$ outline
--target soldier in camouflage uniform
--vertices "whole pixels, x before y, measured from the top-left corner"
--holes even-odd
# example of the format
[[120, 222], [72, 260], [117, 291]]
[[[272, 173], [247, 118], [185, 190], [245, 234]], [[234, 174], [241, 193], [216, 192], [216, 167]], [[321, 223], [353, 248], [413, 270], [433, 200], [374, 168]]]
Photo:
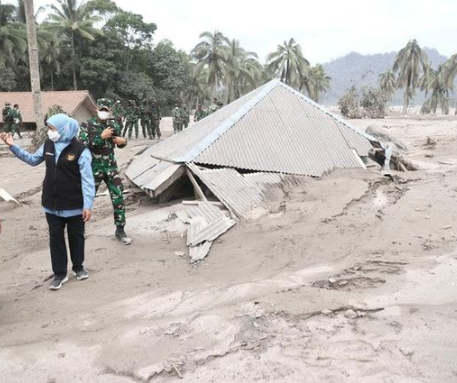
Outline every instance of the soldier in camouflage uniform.
[[114, 220], [116, 227], [115, 238], [127, 245], [131, 244], [131, 239], [127, 237], [124, 228], [126, 222], [125, 213], [125, 208], [123, 194], [123, 186], [114, 153], [114, 147], [123, 148], [127, 145], [126, 139], [121, 136], [121, 128], [115, 119], [109, 119], [113, 104], [111, 99], [99, 99], [97, 102], [97, 116], [81, 124], [80, 135], [81, 142], [88, 146], [93, 156], [92, 163], [96, 189], [97, 190], [103, 180], [106, 184], [112, 201], [114, 212]]
[[20, 131], [20, 127], [22, 124], [22, 117], [18, 104], [15, 104], [13, 108], [10, 113], [13, 121], [11, 129], [12, 136], [14, 139], [14, 135], [16, 132], [21, 140], [22, 138]]
[[152, 130], [152, 117], [151, 108], [149, 104], [149, 101], [145, 99], [141, 107], [140, 120], [140, 121], [142, 128], [142, 132], [145, 139], [148, 136], [152, 141], [154, 134]]
[[156, 134], [158, 138], [160, 140], [161, 136], [160, 125], [160, 121], [162, 117], [160, 108], [156, 100], [154, 98], [152, 101], [151, 113], [152, 117], [152, 135], [154, 138]]
[[135, 135], [138, 140], [139, 127], [138, 124], [139, 115], [139, 111], [134, 100], [129, 100], [129, 103], [125, 113], [125, 125], [124, 130], [122, 135], [124, 138], [128, 130], [128, 138], [131, 139], [132, 137], [132, 133], [133, 127], [135, 130]]
[[186, 105], [183, 105], [181, 109], [181, 118], [183, 123], [183, 127], [185, 130], [188, 126], [190, 121], [188, 108], [187, 107]]
[[116, 121], [121, 127], [122, 129], [123, 127], [123, 118], [125, 113], [124, 108], [122, 104], [121, 100], [117, 99], [113, 107], [113, 114]]
[[176, 133], [182, 130], [182, 127], [181, 122], [182, 124], [180, 108], [178, 106], [174, 106], [176, 107], [172, 110], [172, 117], [174, 133]]
[[12, 113], [11, 115], [12, 110], [9, 102], [5, 102], [5, 105], [2, 111], [2, 115], [4, 124], [4, 132], [7, 133], [11, 133], [12, 129], [13, 122]]
[[194, 122], [197, 122], [204, 118], [206, 116], [206, 112], [202, 109], [202, 105], [198, 105], [198, 106], [195, 112], [194, 117]]

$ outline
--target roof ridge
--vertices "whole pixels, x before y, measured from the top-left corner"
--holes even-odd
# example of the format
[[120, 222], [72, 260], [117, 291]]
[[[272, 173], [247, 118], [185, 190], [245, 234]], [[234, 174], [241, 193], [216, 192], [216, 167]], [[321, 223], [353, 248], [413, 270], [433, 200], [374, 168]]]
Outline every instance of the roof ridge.
[[[212, 145], [252, 109], [267, 95], [277, 86], [280, 81], [278, 79], [274, 79], [263, 85], [260, 90], [258, 89], [252, 91], [253, 92], [258, 90], [258, 94], [248, 100], [245, 104], [241, 105], [239, 109], [227, 119], [214, 129], [211, 134], [210, 134], [183, 156], [175, 160], [175, 162], [180, 162], [187, 163], [192, 161]], [[248, 96], [249, 93], [244, 96], [242, 97]]]

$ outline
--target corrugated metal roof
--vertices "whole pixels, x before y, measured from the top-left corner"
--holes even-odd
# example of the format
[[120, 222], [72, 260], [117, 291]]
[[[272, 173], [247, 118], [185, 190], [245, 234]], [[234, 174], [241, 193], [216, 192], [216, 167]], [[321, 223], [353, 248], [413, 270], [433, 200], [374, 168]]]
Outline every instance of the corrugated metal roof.
[[232, 227], [237, 223], [228, 217], [224, 216], [217, 219], [213, 221], [209, 222], [207, 226], [203, 228], [197, 233], [195, 233], [190, 241], [190, 246], [196, 246], [203, 242], [208, 241], [213, 241]]
[[345, 121], [290, 87], [277, 80], [273, 80], [199, 122], [192, 127], [160, 143], [152, 153], [154, 157], [176, 162], [189, 162], [251, 170], [313, 176], [320, 176], [336, 168], [356, 168], [361, 166], [351, 149], [355, 149], [359, 156], [367, 156], [372, 147], [370, 141], [378, 140], [350, 125]]
[[[186, 162], [192, 159], [199, 154], [205, 149], [229, 128], [237, 118], [238, 114], [245, 109], [251, 100], [255, 99], [255, 103], [259, 101], [255, 96], [265, 91], [265, 85], [242, 97], [194, 124], [190, 127], [170, 137], [154, 146], [153, 157], [176, 162]], [[239, 119], [243, 116], [245, 112], [241, 112]]]
[[197, 206], [177, 211], [176, 214], [181, 221], [185, 223], [190, 223], [191, 219], [198, 216], [202, 216], [208, 222], [214, 221], [222, 217], [226, 217], [222, 210], [215, 206], [209, 201], [199, 201]]
[[252, 208], [259, 204], [263, 199], [263, 190], [253, 182], [243, 176], [234, 169], [227, 168], [221, 169], [212, 169], [204, 170], [193, 164], [188, 164], [189, 167], [213, 193], [218, 199], [239, 216], [246, 216]]
[[205, 258], [209, 252], [211, 248], [212, 244], [212, 242], [203, 242], [203, 243], [197, 246], [191, 246], [189, 249], [189, 254], [191, 258], [191, 262], [194, 263], [199, 261]]
[[183, 174], [185, 169], [184, 165], [155, 159], [156, 158], [151, 157], [152, 147], [147, 150], [135, 159], [129, 167], [125, 175], [136, 185], [147, 192], [150, 196], [155, 196], [154, 192], [161, 191], [171, 185], [170, 184], [174, 182], [174, 178], [177, 178]]
[[277, 86], [263, 98], [259, 103], [220, 138], [193, 160], [196, 163], [232, 167], [242, 169], [278, 172], [314, 176], [320, 176], [336, 168], [356, 168], [360, 166], [351, 149], [355, 147], [359, 154], [367, 155], [372, 146], [365, 137], [355, 138], [356, 133], [320, 110], [284, 86]]

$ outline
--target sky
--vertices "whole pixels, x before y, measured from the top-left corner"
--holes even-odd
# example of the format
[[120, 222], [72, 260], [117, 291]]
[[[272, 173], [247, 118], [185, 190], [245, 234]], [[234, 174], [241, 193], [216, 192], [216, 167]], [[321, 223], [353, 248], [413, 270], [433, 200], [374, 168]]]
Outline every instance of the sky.
[[[313, 64], [327, 62], [354, 51], [364, 54], [382, 53], [400, 50], [410, 40], [415, 38], [422, 47], [436, 48], [441, 54], [448, 56], [457, 53], [456, 37], [457, 33], [457, 0], [290, 0], [286, 1], [254, 0], [228, 0], [224, 2], [215, 0], [115, 0], [122, 9], [143, 15], [145, 21], [156, 23], [155, 42], [165, 39], [171, 40], [177, 48], [188, 52], [200, 41], [199, 36], [201, 32], [218, 30], [231, 39], [237, 39], [246, 50], [257, 52], [261, 61], [265, 60], [267, 54], [276, 50], [277, 45], [293, 37], [301, 45], [304, 56]], [[35, 0], [35, 7], [56, 2], [52, 0]], [[15, 3], [15, 0], [8, 0], [3, 2]]]

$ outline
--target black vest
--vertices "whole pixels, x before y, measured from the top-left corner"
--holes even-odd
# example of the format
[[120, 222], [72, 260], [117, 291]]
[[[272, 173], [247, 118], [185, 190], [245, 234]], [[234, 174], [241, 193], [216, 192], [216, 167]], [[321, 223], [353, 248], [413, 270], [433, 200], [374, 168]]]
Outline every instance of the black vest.
[[62, 151], [56, 165], [55, 156], [55, 148], [54, 143], [50, 140], [46, 140], [44, 147], [44, 157], [46, 165], [46, 175], [43, 183], [42, 204], [45, 208], [52, 210], [62, 210], [83, 209], [83, 197], [81, 181], [81, 176], [78, 161], [82, 153], [87, 147], [74, 138], [68, 146]]

